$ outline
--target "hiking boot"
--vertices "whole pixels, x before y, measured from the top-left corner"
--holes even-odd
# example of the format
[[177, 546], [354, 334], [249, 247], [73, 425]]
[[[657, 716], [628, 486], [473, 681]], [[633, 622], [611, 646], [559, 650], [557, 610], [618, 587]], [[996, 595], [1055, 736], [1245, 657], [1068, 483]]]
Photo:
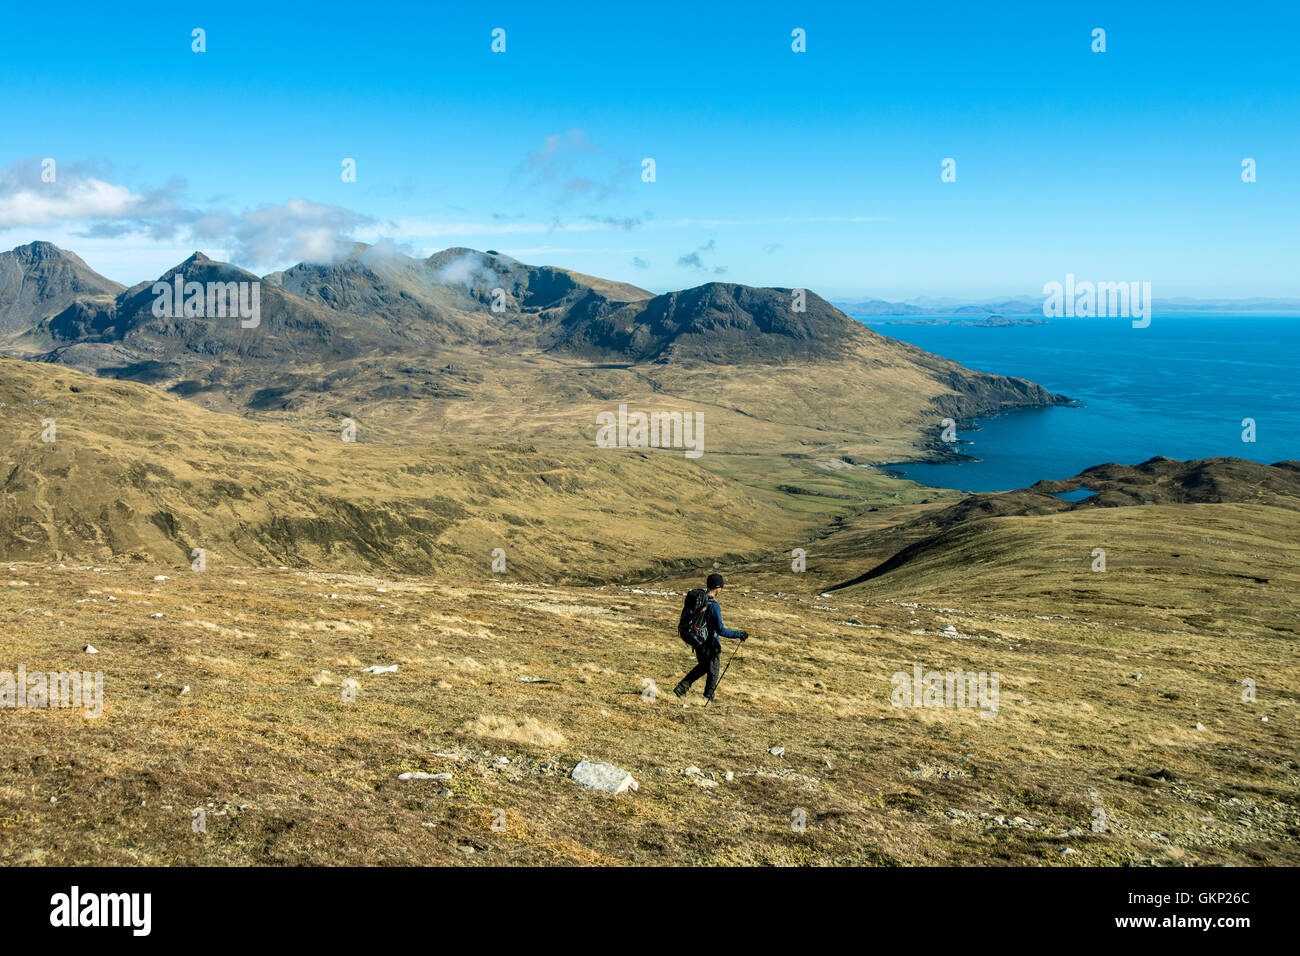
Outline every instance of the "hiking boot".
[[673, 692], [675, 696], [679, 699], [684, 699], [686, 695], [687, 691], [679, 684], [673, 688]]

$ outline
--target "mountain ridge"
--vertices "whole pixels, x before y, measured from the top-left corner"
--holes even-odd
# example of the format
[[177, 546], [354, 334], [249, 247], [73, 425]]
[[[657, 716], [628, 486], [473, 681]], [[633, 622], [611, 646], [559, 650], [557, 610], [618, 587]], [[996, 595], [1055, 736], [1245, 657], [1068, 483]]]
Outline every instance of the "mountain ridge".
[[[931, 415], [972, 418], [1012, 408], [1063, 404], [1070, 400], [1027, 381], [973, 371], [867, 329], [813, 292], [714, 282], [658, 296], [643, 289], [547, 266], [531, 266], [500, 254], [453, 247], [419, 260], [391, 249], [355, 244], [345, 259], [326, 265], [303, 263], [262, 277], [197, 252], [153, 280], [95, 296], [73, 297], [26, 329], [7, 338], [8, 354], [114, 378], [144, 382], [220, 410], [244, 414], [375, 407], [375, 403], [407, 403], [407, 411], [432, 408], [441, 422], [456, 401], [484, 401], [497, 381], [511, 384], [495, 393], [501, 402], [526, 389], [540, 405], [582, 392], [594, 398], [610, 388], [581, 385], [579, 369], [626, 369], [619, 386], [630, 399], [670, 370], [679, 396], [691, 401], [752, 377], [757, 369], [788, 368], [774, 403], [795, 410], [813, 390], [838, 397], [817, 407], [813, 420], [852, 424], [852, 389], [864, 386], [898, 407], [914, 428]], [[186, 283], [260, 282], [259, 321], [251, 329], [235, 318], [155, 314], [154, 286], [183, 274]], [[892, 400], [882, 389], [894, 385]]]

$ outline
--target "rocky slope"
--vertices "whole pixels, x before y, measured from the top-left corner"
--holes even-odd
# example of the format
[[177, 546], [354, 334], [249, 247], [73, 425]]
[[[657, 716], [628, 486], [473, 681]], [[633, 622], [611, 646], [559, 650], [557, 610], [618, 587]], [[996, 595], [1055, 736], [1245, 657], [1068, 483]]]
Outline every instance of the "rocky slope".
[[47, 242], [37, 241], [0, 254], [0, 340], [29, 328], [45, 317], [62, 311], [74, 302], [115, 296], [123, 290], [123, 286], [96, 273], [78, 257]]

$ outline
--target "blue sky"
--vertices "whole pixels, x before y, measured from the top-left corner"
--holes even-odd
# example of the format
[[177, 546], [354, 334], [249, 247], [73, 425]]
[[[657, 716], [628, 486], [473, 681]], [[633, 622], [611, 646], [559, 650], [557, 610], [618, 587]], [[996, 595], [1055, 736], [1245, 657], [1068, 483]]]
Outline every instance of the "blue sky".
[[[715, 280], [813, 289], [829, 297], [1037, 295], [1047, 280], [1152, 281], [1154, 296], [1300, 296], [1300, 82], [1293, 64], [1300, 17], [1293, 4], [1018, 3], [796, 4], [334, 4], [309, 5], [227, 4], [183, 10], [171, 4], [11, 5], [0, 40], [0, 247], [45, 238], [78, 252], [95, 268], [127, 284], [153, 277], [197, 249], [263, 272], [330, 251], [339, 239], [390, 240], [415, 255], [462, 244], [615, 278], [660, 292]], [[57, 160], [56, 183], [40, 182], [40, 161]], [[207, 53], [191, 52], [192, 28], [206, 29]], [[807, 53], [791, 52], [793, 28], [807, 30]], [[506, 53], [491, 53], [491, 30], [506, 29]], [[957, 182], [940, 182], [941, 161], [956, 159]], [[1257, 161], [1257, 183], [1240, 181], [1244, 157]], [[341, 182], [342, 159], [357, 160], [357, 182]], [[657, 182], [641, 182], [642, 158], [655, 158]], [[1106, 29], [1106, 53], [1091, 52], [1093, 28]]]

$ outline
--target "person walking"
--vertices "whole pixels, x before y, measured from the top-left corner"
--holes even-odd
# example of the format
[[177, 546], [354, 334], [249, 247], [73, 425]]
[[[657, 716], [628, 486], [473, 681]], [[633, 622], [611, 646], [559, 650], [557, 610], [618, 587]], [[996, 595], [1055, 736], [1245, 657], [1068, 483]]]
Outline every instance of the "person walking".
[[688, 593], [679, 626], [679, 633], [687, 644], [695, 651], [697, 663], [672, 690], [679, 699], [685, 697], [691, 687], [699, 678], [707, 675], [704, 690], [705, 699], [712, 702], [720, 677], [721, 644], [719, 638], [725, 638], [745, 641], [749, 636], [747, 631], [729, 629], [724, 626], [717, 597], [724, 587], [724, 580], [721, 574], [715, 572], [708, 575], [705, 589], [695, 589]]

